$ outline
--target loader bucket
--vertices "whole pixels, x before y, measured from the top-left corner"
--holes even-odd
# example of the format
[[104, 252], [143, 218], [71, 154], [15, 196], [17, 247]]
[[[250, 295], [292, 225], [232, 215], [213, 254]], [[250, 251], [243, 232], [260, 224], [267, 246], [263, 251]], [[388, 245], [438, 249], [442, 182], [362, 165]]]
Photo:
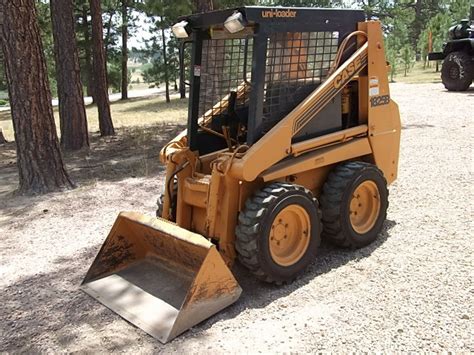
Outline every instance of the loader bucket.
[[87, 274], [81, 286], [84, 291], [130, 322], [164, 343], [172, 339], [191, 327], [213, 315], [236, 301], [239, 297], [242, 290], [213, 244], [201, 235], [189, 231], [167, 221], [131, 212], [122, 212], [118, 217], [102, 247]]

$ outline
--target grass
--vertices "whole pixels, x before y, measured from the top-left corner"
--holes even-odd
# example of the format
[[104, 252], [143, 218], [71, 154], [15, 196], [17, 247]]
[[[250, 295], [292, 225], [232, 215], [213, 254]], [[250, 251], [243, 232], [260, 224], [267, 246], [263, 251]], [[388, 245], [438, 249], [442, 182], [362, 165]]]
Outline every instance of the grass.
[[[423, 68], [423, 62], [416, 62], [412, 68], [408, 71], [407, 76], [404, 76], [404, 73], [402, 69], [398, 70], [398, 73], [394, 77], [394, 82], [400, 82], [412, 84], [421, 83], [441, 83], [441, 73], [436, 71], [436, 66], [435, 62], [429, 62], [430, 67]], [[439, 65], [439, 70], [441, 70], [441, 65]]]
[[[181, 100], [176, 97], [172, 99], [171, 103], [166, 103], [164, 97], [160, 96], [147, 97], [123, 101], [119, 101], [111, 103], [111, 112], [115, 128], [126, 127], [153, 126], [160, 123], [171, 124], [181, 124], [186, 122], [187, 110], [187, 100]], [[14, 135], [10, 111], [0, 111], [0, 127], [3, 131], [5, 138], [9, 141], [14, 140]], [[89, 131], [94, 133], [99, 131], [97, 107], [94, 105], [89, 105], [85, 108], [88, 120]], [[59, 135], [59, 114], [56, 106], [54, 110], [56, 125]]]

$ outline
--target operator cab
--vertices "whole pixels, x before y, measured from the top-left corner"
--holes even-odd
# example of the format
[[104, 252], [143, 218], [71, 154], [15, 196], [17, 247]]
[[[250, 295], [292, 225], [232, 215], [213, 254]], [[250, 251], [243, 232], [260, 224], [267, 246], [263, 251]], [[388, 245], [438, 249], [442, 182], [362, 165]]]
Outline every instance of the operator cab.
[[[251, 6], [181, 17], [172, 29], [175, 35], [183, 40], [181, 55], [182, 78], [188, 67], [190, 93], [188, 119], [188, 144], [192, 150], [197, 150], [202, 155], [228, 148], [231, 152], [235, 146], [244, 144], [251, 146], [293, 110], [325, 80], [333, 64], [340, 44], [346, 36], [356, 30], [357, 23], [365, 20], [364, 12], [357, 10], [298, 8], [272, 8]], [[354, 99], [350, 100], [352, 107], [343, 111], [342, 94], [339, 94], [294, 137], [294, 141], [301, 141], [357, 125], [357, 89], [350, 92]], [[354, 39], [344, 53], [343, 60], [355, 52], [356, 44]], [[191, 60], [186, 63], [186, 50], [190, 51]]]

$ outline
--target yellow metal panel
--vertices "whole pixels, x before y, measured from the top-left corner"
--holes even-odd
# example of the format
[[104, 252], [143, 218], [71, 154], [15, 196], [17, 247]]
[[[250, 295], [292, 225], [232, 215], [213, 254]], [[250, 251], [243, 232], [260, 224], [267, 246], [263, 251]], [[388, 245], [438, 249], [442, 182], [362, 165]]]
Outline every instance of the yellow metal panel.
[[372, 153], [371, 147], [367, 138], [357, 138], [347, 142], [319, 149], [296, 158], [286, 160], [276, 165], [262, 173], [260, 176], [264, 181], [272, 181], [284, 177], [317, 168], [370, 154]]
[[397, 176], [401, 127], [399, 112], [397, 104], [390, 99], [390, 95], [388, 79], [388, 74], [384, 50], [384, 42], [380, 22], [374, 21], [366, 23], [369, 42], [369, 57], [368, 74], [369, 86], [367, 90], [369, 94], [367, 104], [369, 108], [368, 113], [369, 140], [372, 147], [375, 164], [382, 170], [386, 179], [389, 184], [395, 180]]
[[253, 181], [260, 173], [291, 154], [291, 138], [308, 123], [311, 118], [323, 109], [326, 105], [358, 72], [364, 68], [367, 62], [367, 44], [364, 44], [323, 83], [319, 86], [315, 90], [281, 121], [247, 151], [243, 158], [237, 160], [232, 166], [230, 170], [231, 175], [238, 179], [248, 181]]
[[163, 220], [127, 212], [120, 214], [80, 287], [87, 293], [126, 319], [162, 342], [167, 342], [194, 325], [206, 319], [237, 300], [242, 290], [212, 243], [202, 236]]
[[362, 125], [324, 135], [323, 136], [307, 140], [294, 144], [293, 143], [292, 149], [293, 155], [296, 156], [300, 155], [306, 152], [325, 145], [338, 142], [343, 142], [352, 137], [364, 134], [366, 133], [368, 129], [367, 125]]

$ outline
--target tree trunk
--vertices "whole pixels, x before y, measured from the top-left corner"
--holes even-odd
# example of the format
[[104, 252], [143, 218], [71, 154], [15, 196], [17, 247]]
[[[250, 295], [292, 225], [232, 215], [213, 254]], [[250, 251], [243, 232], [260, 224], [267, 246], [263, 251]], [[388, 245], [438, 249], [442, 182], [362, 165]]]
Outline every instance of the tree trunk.
[[202, 13], [209, 12], [214, 10], [213, 1], [214, 0], [193, 0], [194, 5], [196, 13]]
[[61, 144], [64, 149], [69, 150], [78, 150], [89, 146], [88, 132], [86, 114], [84, 103], [82, 84], [80, 77], [79, 59], [76, 41], [74, 25], [73, 4], [72, 0], [51, 0], [50, 4], [54, 43], [54, 48], [56, 64], [57, 81], [59, 104], [61, 139]]
[[92, 56], [90, 48], [91, 48], [91, 41], [89, 29], [88, 12], [87, 7], [85, 4], [82, 9], [82, 17], [84, 29], [85, 53], [85, 57], [87, 81], [87, 85], [86, 87], [87, 91], [87, 95], [92, 97], [93, 103], [95, 102], [94, 93], [94, 84], [92, 62]]
[[168, 66], [166, 48], [167, 50], [166, 41], [164, 27], [161, 28], [162, 42], [162, 50], [164, 65], [165, 88], [165, 92], [166, 102], [170, 102], [169, 83]]
[[89, 0], [92, 20], [92, 35], [93, 67], [95, 87], [94, 88], [95, 97], [98, 109], [100, 131], [102, 136], [114, 135], [115, 133], [111, 116], [110, 109], [109, 99], [108, 95], [107, 78], [104, 43], [103, 38], [103, 29], [100, 0]]
[[121, 91], [121, 99], [124, 100], [128, 99], [128, 70], [127, 66], [128, 58], [128, 0], [122, 0], [122, 29], [121, 27], [122, 33], [122, 67], [121, 72], [122, 70]]
[[109, 51], [109, 45], [111, 41], [110, 39], [112, 32], [112, 23], [115, 11], [113, 9], [109, 11], [109, 18], [105, 26], [106, 30], [105, 41], [104, 47], [105, 45], [105, 59], [106, 63], [108, 63]]
[[415, 50], [416, 61], [419, 61], [421, 59], [421, 55], [420, 51], [417, 46], [417, 43], [420, 35], [422, 31], [424, 25], [422, 17], [422, 0], [416, 0], [415, 7], [415, 11], [414, 32], [412, 41], [412, 45]]
[[0, 144], [4, 144], [7, 143], [6, 139], [4, 137], [2, 129], [0, 127]]
[[0, 43], [4, 56], [6, 72], [17, 151], [17, 163], [19, 170], [19, 192], [25, 194], [45, 193], [65, 188], [71, 188], [73, 185], [64, 168], [62, 157], [56, 132], [46, 65], [38, 26], [34, 0], [0, 0]]

